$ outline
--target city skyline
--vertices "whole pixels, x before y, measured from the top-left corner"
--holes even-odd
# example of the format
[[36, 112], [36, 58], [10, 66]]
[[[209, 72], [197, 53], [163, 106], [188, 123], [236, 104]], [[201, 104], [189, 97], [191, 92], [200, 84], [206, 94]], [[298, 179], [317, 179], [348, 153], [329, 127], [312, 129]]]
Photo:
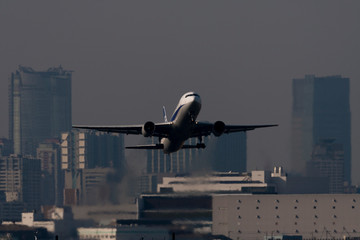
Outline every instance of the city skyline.
[[[358, 67], [360, 52], [359, 14], [360, 3], [328, 1], [292, 3], [277, 1], [272, 3], [232, 2], [225, 4], [211, 1], [192, 3], [141, 2], [137, 3], [104, 3], [90, 1], [85, 4], [68, 2], [64, 4], [40, 2], [30, 3], [19, 1], [15, 3], [0, 3], [0, 26], [2, 37], [0, 41], [0, 78], [0, 131], [0, 137], [8, 137], [7, 80], [18, 65], [30, 66], [37, 70], [44, 70], [50, 67], [62, 64], [64, 68], [74, 70], [73, 77], [73, 123], [99, 124], [105, 119], [110, 124], [126, 124], [138, 120], [139, 125], [148, 120], [161, 121], [161, 107], [167, 99], [177, 99], [184, 91], [195, 90], [204, 98], [204, 106], [199, 118], [213, 120], [224, 119], [225, 123], [260, 123], [272, 122], [280, 124], [278, 128], [248, 134], [248, 168], [271, 168], [274, 164], [290, 167], [291, 80], [309, 74], [318, 76], [341, 75], [350, 79], [350, 104], [352, 115], [353, 172], [360, 170], [359, 155], [360, 133], [359, 129], [360, 109], [360, 71]], [[353, 184], [360, 184], [360, 177], [354, 175]], [[171, 109], [177, 104], [174, 102], [166, 108]], [[130, 139], [124, 141], [140, 141]]]

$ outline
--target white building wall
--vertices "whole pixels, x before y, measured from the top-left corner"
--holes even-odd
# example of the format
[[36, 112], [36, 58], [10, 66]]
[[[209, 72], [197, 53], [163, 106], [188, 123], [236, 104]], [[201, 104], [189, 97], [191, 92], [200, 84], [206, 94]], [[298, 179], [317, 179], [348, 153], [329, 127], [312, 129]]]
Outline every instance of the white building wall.
[[230, 195], [213, 195], [213, 226], [212, 233], [215, 235], [224, 235], [234, 239], [264, 239], [265, 236], [286, 235], [302, 235], [304, 239], [342, 239], [345, 237], [360, 237], [360, 195], [356, 194], [324, 194], [302, 195], [249, 195], [234, 194]]

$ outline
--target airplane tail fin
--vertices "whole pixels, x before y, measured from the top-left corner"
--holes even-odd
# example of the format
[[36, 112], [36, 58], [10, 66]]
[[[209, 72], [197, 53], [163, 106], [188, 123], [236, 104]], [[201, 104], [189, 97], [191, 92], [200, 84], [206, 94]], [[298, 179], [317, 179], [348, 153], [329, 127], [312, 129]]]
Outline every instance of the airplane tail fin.
[[168, 122], [166, 111], [165, 106], [163, 106], [163, 112], [164, 122]]

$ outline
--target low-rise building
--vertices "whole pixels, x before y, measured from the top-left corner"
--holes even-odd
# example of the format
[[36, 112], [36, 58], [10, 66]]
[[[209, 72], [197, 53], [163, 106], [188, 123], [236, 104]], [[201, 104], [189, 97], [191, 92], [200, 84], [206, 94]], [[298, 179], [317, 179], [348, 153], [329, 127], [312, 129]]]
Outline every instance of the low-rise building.
[[248, 194], [220, 194], [213, 195], [212, 208], [212, 233], [215, 235], [224, 235], [232, 239], [264, 239], [264, 237], [283, 235], [294, 235], [303, 236], [304, 239], [340, 239], [360, 237], [360, 194], [354, 194], [279, 194], [275, 195], [271, 194], [258, 194], [254, 195]]

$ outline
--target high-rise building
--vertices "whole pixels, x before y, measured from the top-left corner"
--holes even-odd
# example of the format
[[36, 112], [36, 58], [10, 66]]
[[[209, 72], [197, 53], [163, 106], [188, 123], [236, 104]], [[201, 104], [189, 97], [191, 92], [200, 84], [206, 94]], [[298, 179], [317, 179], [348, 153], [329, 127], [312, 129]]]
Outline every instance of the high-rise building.
[[13, 144], [14, 154], [31, 155], [35, 156], [38, 144], [49, 138], [59, 138], [61, 132], [67, 131], [71, 130], [71, 84], [72, 72], [63, 69], [61, 66], [57, 68], [51, 68], [46, 71], [36, 71], [28, 67], [19, 66], [18, 70], [11, 74], [9, 86], [9, 137]]
[[315, 145], [313, 150], [311, 159], [308, 163], [307, 173], [311, 176], [326, 177], [328, 181], [329, 185], [329, 193], [344, 193], [344, 152], [342, 144], [334, 143], [334, 140], [330, 139], [326, 139], [328, 140], [323, 140], [319, 143]]
[[[151, 150], [147, 151], [147, 167], [146, 172], [147, 174], [162, 173], [177, 173], [181, 174], [191, 172], [193, 169], [194, 160], [195, 162], [199, 156], [201, 150], [195, 149], [182, 149], [178, 151], [170, 154], [166, 154], [161, 150]], [[189, 138], [185, 144], [190, 145], [197, 145], [197, 138]], [[157, 138], [150, 138], [149, 143], [157, 143]]]
[[344, 178], [346, 182], [351, 183], [351, 117], [349, 99], [349, 78], [344, 78], [340, 76], [316, 77], [313, 75], [307, 75], [302, 79], [293, 79], [293, 99], [292, 122], [292, 171], [300, 173], [305, 175], [306, 166], [306, 162], [310, 160], [314, 146], [323, 139], [334, 139], [336, 143], [342, 144], [344, 151]]
[[[112, 184], [116, 185], [121, 179], [125, 170], [124, 141], [124, 135], [115, 133], [107, 133], [95, 131], [85, 131], [71, 130], [73, 131], [61, 133], [61, 168], [65, 174], [65, 190], [64, 203], [90, 203], [89, 199], [92, 198], [91, 193], [96, 187], [100, 187], [100, 182], [109, 180], [108, 185]], [[107, 178], [108, 174], [112, 174], [111, 180]], [[69, 196], [73, 199], [68, 199]]]
[[40, 159], [41, 165], [41, 200], [42, 204], [47, 205], [52, 205], [61, 206], [63, 202], [64, 175], [61, 169], [60, 141], [56, 139], [53, 139], [43, 143], [40, 143], [37, 149], [37, 158]]
[[237, 132], [239, 133], [228, 134], [224, 134], [214, 139], [215, 143], [214, 148], [213, 161], [212, 165], [214, 171], [223, 172], [227, 172], [231, 171], [236, 172], [247, 172], [247, 144], [246, 132]]
[[7, 157], [0, 157], [0, 191], [6, 193], [6, 202], [23, 202], [27, 210], [39, 210], [41, 205], [40, 198], [41, 193], [40, 190], [40, 176], [41, 178], [40, 160], [33, 158], [26, 158], [20, 157], [11, 156]]

